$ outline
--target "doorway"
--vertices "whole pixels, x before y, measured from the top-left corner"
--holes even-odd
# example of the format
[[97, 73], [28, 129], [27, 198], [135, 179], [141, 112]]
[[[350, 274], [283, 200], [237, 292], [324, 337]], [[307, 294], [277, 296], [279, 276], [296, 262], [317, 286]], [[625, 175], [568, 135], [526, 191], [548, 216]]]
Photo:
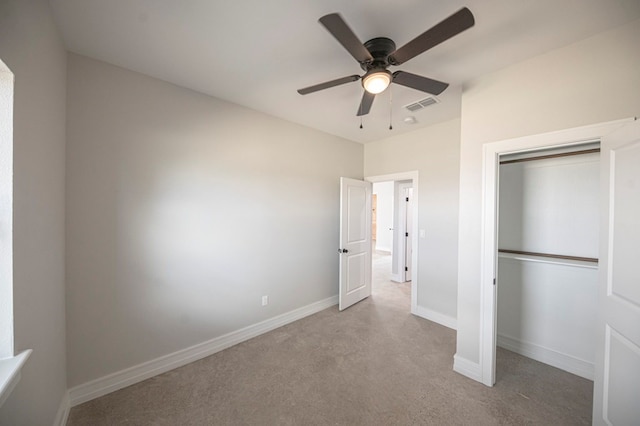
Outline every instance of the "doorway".
[[483, 166], [484, 170], [482, 198], [483, 202], [480, 289], [481, 293], [480, 356], [479, 364], [482, 383], [489, 386], [495, 385], [497, 329], [496, 323], [497, 311], [497, 291], [496, 284], [498, 260], [498, 182], [500, 162], [500, 157], [508, 154], [525, 153], [542, 149], [562, 148], [570, 150], [587, 142], [599, 142], [603, 136], [630, 122], [630, 120], [621, 120], [616, 122], [612, 122], [538, 135], [485, 144], [483, 148], [484, 154]]
[[376, 240], [373, 250], [373, 258], [372, 267], [374, 275], [389, 275], [389, 281], [410, 284], [411, 304], [411, 313], [415, 313], [415, 308], [417, 304], [417, 292], [418, 222], [418, 171], [367, 177], [366, 181], [372, 182], [374, 188], [373, 192], [376, 202], [375, 206], [376, 226], [375, 234]]
[[496, 285], [497, 289], [497, 346], [593, 381], [595, 360], [598, 268], [599, 177], [600, 165], [599, 142], [589, 144], [500, 155], [498, 174], [498, 243]]
[[397, 181], [377, 182], [372, 184], [372, 233], [374, 262], [377, 259], [379, 264], [385, 258], [390, 274], [390, 281], [398, 283], [411, 282], [411, 262], [412, 242], [413, 192], [412, 181]]

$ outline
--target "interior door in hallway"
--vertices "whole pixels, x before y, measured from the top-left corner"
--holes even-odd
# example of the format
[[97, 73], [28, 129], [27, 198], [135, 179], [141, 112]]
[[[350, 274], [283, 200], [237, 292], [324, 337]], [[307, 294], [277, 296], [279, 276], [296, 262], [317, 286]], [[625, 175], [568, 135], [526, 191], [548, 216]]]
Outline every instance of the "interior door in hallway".
[[598, 328], [598, 343], [595, 370], [593, 424], [624, 425], [638, 424], [640, 417], [639, 397], [640, 393], [640, 264], [638, 260], [638, 244], [640, 240], [640, 121], [635, 121], [601, 140], [601, 222], [599, 286], [599, 304], [601, 312]]
[[413, 230], [413, 188], [405, 188], [405, 214], [406, 218], [405, 225], [405, 242], [404, 246], [405, 252], [404, 260], [405, 266], [404, 265], [405, 273], [405, 281], [412, 281], [412, 264]]
[[339, 271], [339, 309], [342, 310], [371, 295], [372, 223], [372, 184], [368, 182], [341, 177], [340, 186], [340, 247], [338, 251], [340, 256]]

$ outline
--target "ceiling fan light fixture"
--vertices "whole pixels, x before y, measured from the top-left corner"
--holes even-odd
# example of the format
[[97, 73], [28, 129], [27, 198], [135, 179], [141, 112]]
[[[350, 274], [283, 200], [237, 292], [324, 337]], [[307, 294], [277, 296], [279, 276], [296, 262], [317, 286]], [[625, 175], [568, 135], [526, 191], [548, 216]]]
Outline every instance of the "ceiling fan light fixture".
[[368, 92], [372, 94], [378, 94], [384, 91], [390, 84], [392, 80], [392, 74], [388, 71], [384, 69], [378, 69], [376, 70], [372, 70], [365, 75], [362, 79], [362, 84], [364, 89]]

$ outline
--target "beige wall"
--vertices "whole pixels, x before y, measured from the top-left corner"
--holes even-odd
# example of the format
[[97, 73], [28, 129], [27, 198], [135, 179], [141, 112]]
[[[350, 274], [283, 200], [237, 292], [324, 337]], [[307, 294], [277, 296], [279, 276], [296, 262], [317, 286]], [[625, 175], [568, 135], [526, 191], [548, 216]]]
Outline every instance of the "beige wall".
[[373, 176], [417, 170], [419, 174], [419, 210], [418, 227], [426, 232], [425, 239], [419, 239], [418, 292], [418, 306], [448, 317], [455, 322], [456, 315], [457, 279], [458, 188], [459, 170], [460, 120], [456, 119], [365, 145], [365, 176]]
[[[339, 177], [363, 178], [363, 146], [98, 61], [70, 54], [68, 66], [67, 226], [67, 267], [68, 363], [70, 387], [194, 345], [337, 294], [338, 256]], [[269, 295], [269, 306], [261, 307], [261, 295]]]
[[514, 65], [470, 82], [463, 92], [460, 167], [460, 198], [457, 355], [463, 359], [475, 363], [479, 362], [480, 304], [480, 235], [481, 213], [482, 149], [484, 143], [631, 117], [640, 115], [640, 20]]
[[34, 352], [21, 372], [21, 380], [11, 396], [0, 409], [0, 425], [52, 425], [66, 388], [65, 343], [64, 232], [64, 214], [66, 54], [50, 14], [48, 2], [43, 0], [7, 0], [0, 2], [0, 57], [15, 75], [14, 120], [14, 230], [13, 238], [14, 256], [14, 335], [16, 352], [31, 348]]

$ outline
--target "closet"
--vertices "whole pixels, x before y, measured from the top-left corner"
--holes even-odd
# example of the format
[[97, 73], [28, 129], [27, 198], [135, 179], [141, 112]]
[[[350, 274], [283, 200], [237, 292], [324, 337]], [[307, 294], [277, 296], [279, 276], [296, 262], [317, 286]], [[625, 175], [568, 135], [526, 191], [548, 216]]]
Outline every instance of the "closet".
[[499, 346], [592, 380], [595, 351], [595, 338], [598, 268], [598, 235], [599, 151], [598, 144], [594, 143], [556, 150], [548, 150], [501, 156], [499, 174], [497, 304], [497, 342]]

